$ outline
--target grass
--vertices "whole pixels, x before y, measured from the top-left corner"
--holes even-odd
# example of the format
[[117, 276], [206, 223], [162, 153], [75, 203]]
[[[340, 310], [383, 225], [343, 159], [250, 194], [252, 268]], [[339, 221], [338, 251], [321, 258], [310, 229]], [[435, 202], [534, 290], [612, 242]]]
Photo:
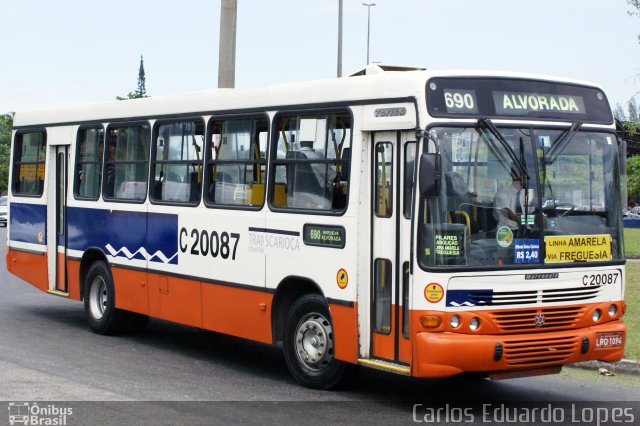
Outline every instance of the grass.
[[630, 254], [636, 254], [640, 255], [640, 228], [624, 228], [624, 236], [625, 254], [629, 255]]
[[640, 268], [640, 262], [634, 261], [628, 261], [626, 267], [625, 301], [627, 305], [626, 315], [623, 318], [627, 326], [627, 340], [625, 346], [625, 350], [624, 359], [640, 360]]

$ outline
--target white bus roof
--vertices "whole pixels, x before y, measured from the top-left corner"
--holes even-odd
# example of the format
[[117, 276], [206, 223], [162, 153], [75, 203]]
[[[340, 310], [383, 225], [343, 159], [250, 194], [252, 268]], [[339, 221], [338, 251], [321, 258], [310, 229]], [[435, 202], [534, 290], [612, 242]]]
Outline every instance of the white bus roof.
[[424, 97], [424, 85], [431, 77], [491, 77], [514, 78], [551, 81], [597, 87], [594, 83], [542, 75], [493, 71], [463, 70], [427, 70], [419, 68], [378, 65], [371, 65], [347, 77], [323, 80], [299, 82], [252, 88], [215, 89], [178, 95], [154, 96], [148, 98], [93, 104], [17, 113], [14, 118], [14, 127], [36, 126], [90, 122], [104, 122], [114, 120], [188, 114], [200, 115], [246, 109], [274, 109], [283, 107], [310, 104], [348, 103], [358, 101], [367, 101], [408, 98], [413, 97], [420, 99]]

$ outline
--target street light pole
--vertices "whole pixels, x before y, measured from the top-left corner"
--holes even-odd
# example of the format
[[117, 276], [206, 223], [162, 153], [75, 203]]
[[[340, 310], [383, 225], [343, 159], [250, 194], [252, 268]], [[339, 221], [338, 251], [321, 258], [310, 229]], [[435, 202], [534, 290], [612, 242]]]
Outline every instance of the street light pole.
[[342, 75], [342, 38], [343, 16], [343, 0], [339, 0], [339, 5], [338, 28], [338, 49], [337, 56], [338, 54], [337, 61], [337, 76], [339, 79]]
[[377, 5], [374, 3], [362, 3], [362, 5], [366, 6], [368, 11], [368, 15], [367, 34], [367, 57], [366, 64], [369, 65], [370, 61], [370, 54], [369, 56], [370, 50], [370, 11], [371, 7]]
[[235, 72], [236, 50], [236, 35], [237, 13], [237, 0], [221, 0], [221, 7], [219, 57], [218, 88], [231, 88], [235, 87]]

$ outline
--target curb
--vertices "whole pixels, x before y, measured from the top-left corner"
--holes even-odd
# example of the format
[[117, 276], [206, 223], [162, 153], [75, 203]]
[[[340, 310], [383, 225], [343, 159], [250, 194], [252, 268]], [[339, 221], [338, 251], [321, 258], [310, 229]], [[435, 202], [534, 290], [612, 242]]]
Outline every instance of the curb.
[[604, 368], [613, 373], [622, 373], [640, 376], [640, 362], [632, 360], [623, 359], [623, 360], [613, 363], [598, 361], [589, 361], [576, 363], [567, 365], [566, 367], [597, 371], [600, 368]]

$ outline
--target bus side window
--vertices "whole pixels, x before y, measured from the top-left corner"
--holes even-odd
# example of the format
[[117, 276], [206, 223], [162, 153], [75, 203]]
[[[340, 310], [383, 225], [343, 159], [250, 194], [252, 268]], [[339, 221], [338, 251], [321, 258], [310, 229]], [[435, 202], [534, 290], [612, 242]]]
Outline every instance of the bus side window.
[[74, 186], [74, 196], [78, 199], [87, 199], [98, 200], [100, 193], [100, 189], [102, 169], [102, 163], [104, 147], [104, 130], [100, 127], [94, 128], [81, 128], [78, 133], [76, 157], [76, 164]]
[[13, 163], [12, 191], [14, 195], [18, 195], [36, 197], [42, 196], [44, 188], [45, 165], [46, 151], [46, 137], [43, 131], [18, 133], [16, 136], [13, 151]]
[[412, 215], [412, 201], [414, 182], [414, 169], [416, 150], [416, 141], [412, 141], [405, 144], [404, 173], [404, 183], [403, 206], [404, 218], [410, 219]]
[[276, 121], [276, 125], [272, 158], [273, 162], [271, 204], [276, 208], [287, 208], [320, 210], [334, 212], [341, 212], [347, 207], [351, 135], [351, 116], [345, 113], [279, 116]]
[[161, 123], [155, 127], [152, 156], [152, 177], [150, 193], [151, 201], [157, 203], [179, 203], [193, 205], [197, 205], [200, 200], [202, 174], [204, 135], [204, 123], [201, 119], [192, 121], [181, 121], [166, 123]]
[[209, 128], [206, 173], [205, 201], [208, 206], [222, 206], [260, 208], [264, 203], [266, 163], [266, 150], [268, 130], [268, 121], [266, 117], [258, 117], [223, 120], [213, 120]]
[[393, 145], [389, 142], [380, 142], [376, 144], [376, 173], [375, 204], [375, 214], [379, 217], [388, 218], [392, 216], [393, 208]]
[[105, 184], [103, 190], [103, 198], [112, 200], [133, 201], [141, 202], [146, 199], [150, 131], [147, 123], [141, 125], [119, 126], [112, 126], [108, 128], [107, 135], [108, 140], [105, 163]]

